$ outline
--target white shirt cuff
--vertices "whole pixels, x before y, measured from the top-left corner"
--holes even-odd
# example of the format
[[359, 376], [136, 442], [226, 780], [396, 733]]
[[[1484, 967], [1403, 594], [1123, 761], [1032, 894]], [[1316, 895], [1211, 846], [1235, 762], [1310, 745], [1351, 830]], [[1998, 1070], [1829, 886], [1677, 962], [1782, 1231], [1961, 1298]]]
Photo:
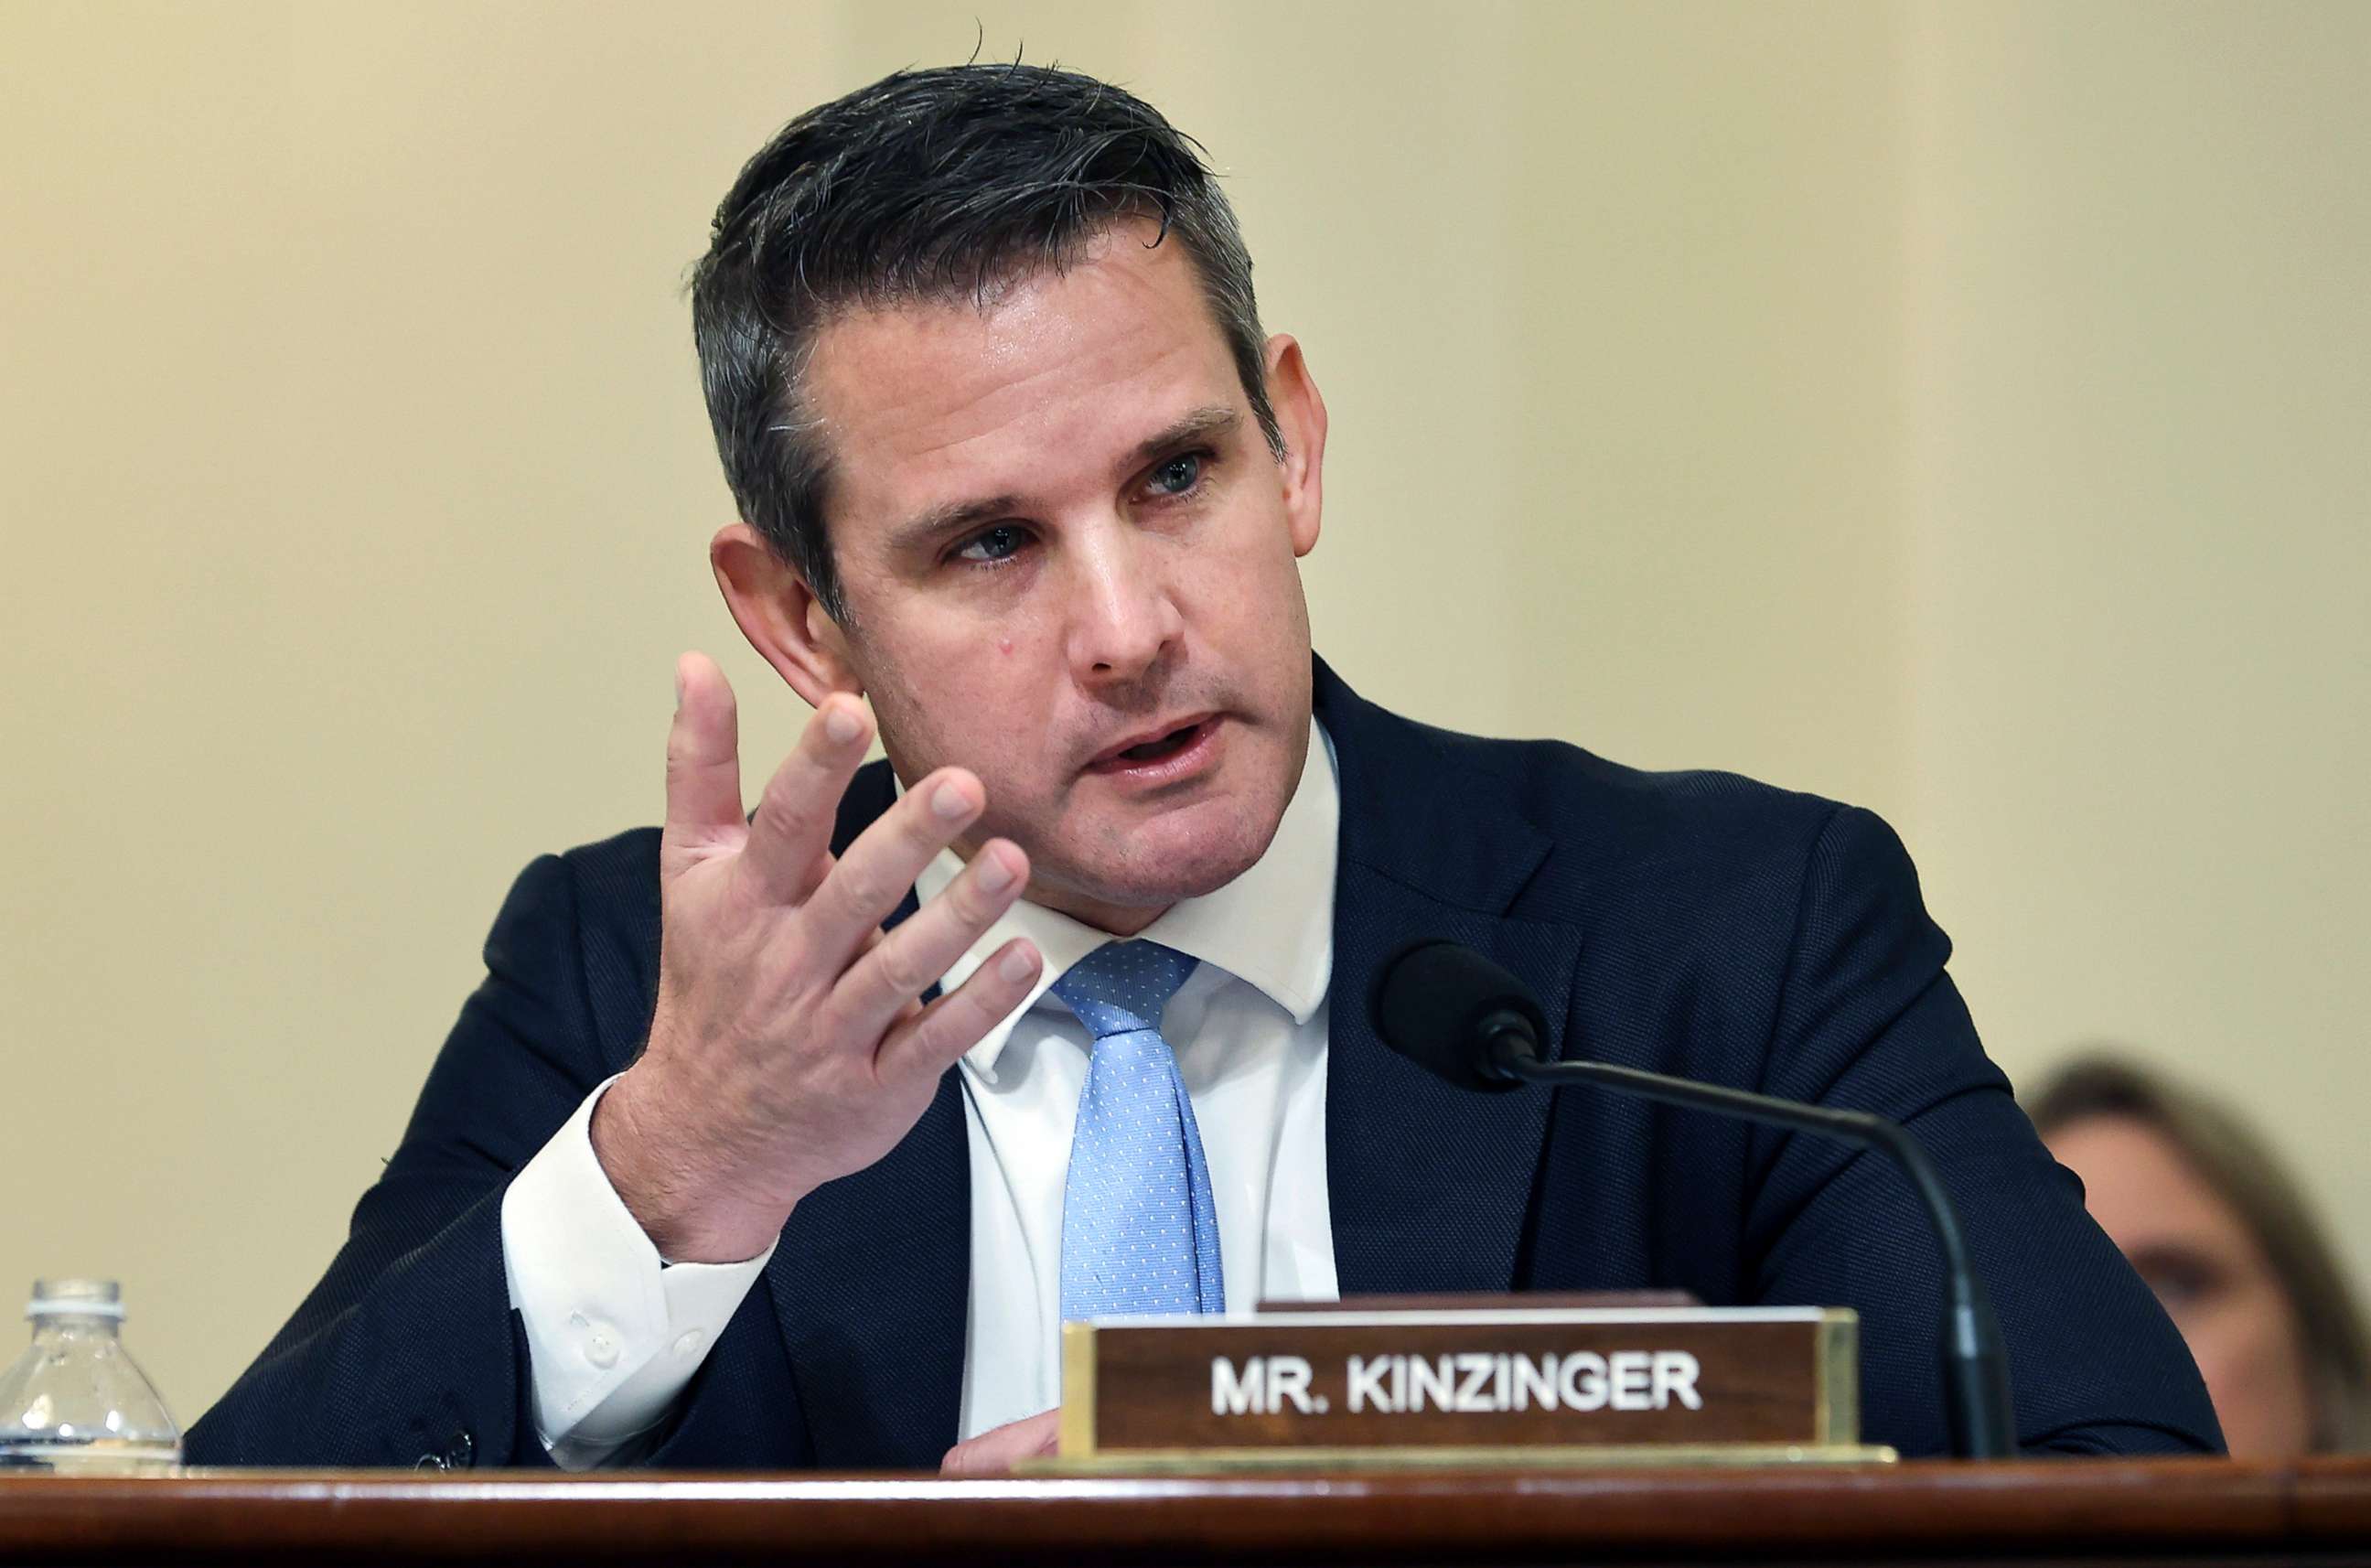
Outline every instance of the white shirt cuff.
[[601, 1084], [511, 1183], [502, 1202], [501, 1225], [510, 1304], [521, 1313], [530, 1353], [536, 1425], [548, 1452], [565, 1469], [629, 1460], [640, 1439], [661, 1425], [772, 1255], [773, 1248], [743, 1263], [665, 1263], [611, 1184], [591, 1144], [589, 1127], [594, 1109], [615, 1077]]

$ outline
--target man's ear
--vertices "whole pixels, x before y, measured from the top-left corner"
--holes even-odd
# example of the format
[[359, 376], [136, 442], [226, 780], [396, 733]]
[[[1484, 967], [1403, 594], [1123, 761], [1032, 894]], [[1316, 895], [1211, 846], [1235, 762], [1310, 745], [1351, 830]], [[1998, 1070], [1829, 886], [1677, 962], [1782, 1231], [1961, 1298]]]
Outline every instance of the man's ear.
[[711, 542], [711, 566], [733, 616], [749, 644], [810, 706], [817, 707], [835, 691], [862, 696], [862, 685], [854, 673], [844, 635], [801, 574], [781, 559], [760, 535], [744, 522], [721, 528]]
[[1266, 344], [1266, 386], [1269, 401], [1286, 447], [1280, 470], [1291, 540], [1295, 556], [1306, 556], [1316, 545], [1322, 521], [1322, 470], [1327, 427], [1327, 412], [1297, 341], [1288, 334], [1276, 334]]

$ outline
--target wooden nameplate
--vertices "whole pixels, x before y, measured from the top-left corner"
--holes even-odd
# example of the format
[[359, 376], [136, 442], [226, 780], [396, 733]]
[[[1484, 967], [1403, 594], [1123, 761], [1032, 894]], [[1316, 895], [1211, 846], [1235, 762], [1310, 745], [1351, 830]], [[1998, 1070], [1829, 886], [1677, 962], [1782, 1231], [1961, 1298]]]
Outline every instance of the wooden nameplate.
[[1370, 1468], [1891, 1462], [1894, 1451], [1859, 1444], [1856, 1313], [1810, 1307], [1713, 1308], [1691, 1305], [1551, 1306], [1520, 1295], [1452, 1307], [1298, 1307], [1246, 1315], [1102, 1319], [1062, 1326], [1063, 1396], [1058, 1456], [1031, 1468], [1074, 1472]]

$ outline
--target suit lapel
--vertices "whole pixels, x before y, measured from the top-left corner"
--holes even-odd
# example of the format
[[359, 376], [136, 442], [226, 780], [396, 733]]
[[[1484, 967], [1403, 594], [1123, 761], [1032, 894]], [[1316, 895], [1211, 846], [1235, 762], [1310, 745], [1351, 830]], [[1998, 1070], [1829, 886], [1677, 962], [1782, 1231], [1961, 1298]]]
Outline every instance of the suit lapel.
[[[829, 1469], [933, 1469], [958, 1434], [969, 1272], [969, 1173], [966, 1128], [959, 1071], [950, 1069], [917, 1126], [881, 1162], [817, 1190], [794, 1210], [767, 1275], [818, 1467]], [[832, 848], [837, 854], [895, 800], [888, 767], [882, 761], [862, 769], [842, 800]], [[916, 911], [911, 891], [884, 926], [893, 927]]]
[[1559, 1056], [1579, 936], [1576, 927], [1513, 915], [1521, 892], [1551, 852], [1551, 842], [1524, 820], [1508, 782], [1488, 771], [1474, 742], [1407, 723], [1358, 700], [1320, 661], [1317, 667], [1317, 714], [1334, 742], [1344, 796], [1336, 898], [1334, 972], [1328, 1004], [1327, 1168], [1337, 1278], [1344, 1295], [1506, 1291], [1524, 1284], [1522, 1246], [1550, 1105], [1546, 1093], [1476, 1094], [1453, 1087], [1387, 1049], [1373, 1028], [1370, 998], [1385, 965], [1403, 949], [1430, 938], [1463, 942], [1489, 955], [1532, 985], [1550, 1021], [1549, 1054]]

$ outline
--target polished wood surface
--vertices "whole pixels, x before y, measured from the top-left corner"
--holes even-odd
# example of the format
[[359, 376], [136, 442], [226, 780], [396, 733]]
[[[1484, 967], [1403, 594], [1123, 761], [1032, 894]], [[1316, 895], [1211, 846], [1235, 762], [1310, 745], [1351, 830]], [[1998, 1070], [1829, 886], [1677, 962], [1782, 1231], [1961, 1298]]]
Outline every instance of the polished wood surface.
[[1979, 1466], [1928, 1463], [1856, 1469], [1691, 1470], [1237, 1479], [943, 1481], [933, 1477], [563, 1476], [526, 1473], [417, 1477], [406, 1472], [201, 1472], [146, 1480], [15, 1478], [0, 1481], [0, 1562], [87, 1562], [346, 1561], [537, 1563], [792, 1562], [2371, 1562], [2371, 1460], [2259, 1467], [2220, 1461], [2088, 1462], [2068, 1460]]

